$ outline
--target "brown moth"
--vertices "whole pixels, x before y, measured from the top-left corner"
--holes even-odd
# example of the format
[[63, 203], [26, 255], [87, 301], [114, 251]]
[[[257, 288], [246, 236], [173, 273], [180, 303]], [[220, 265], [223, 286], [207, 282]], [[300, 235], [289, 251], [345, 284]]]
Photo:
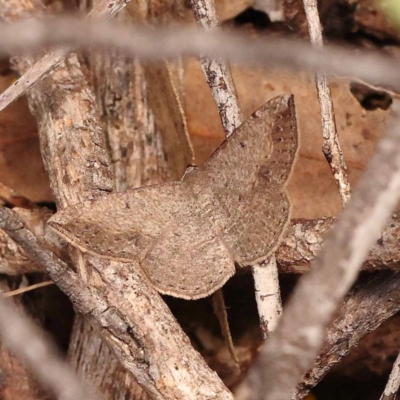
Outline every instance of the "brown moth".
[[231, 135], [214, 153], [202, 168], [192, 170], [183, 177], [182, 181], [151, 186], [108, 195], [103, 198], [82, 203], [59, 212], [49, 220], [49, 224], [73, 245], [83, 250], [109, 259], [138, 262], [152, 283], [159, 292], [186, 299], [198, 299], [209, 295], [221, 287], [235, 273], [235, 263], [243, 266], [261, 262], [275, 250], [289, 220], [290, 204], [284, 186], [291, 172], [298, 145], [298, 137], [293, 96], [285, 95], [274, 98], [262, 106]]

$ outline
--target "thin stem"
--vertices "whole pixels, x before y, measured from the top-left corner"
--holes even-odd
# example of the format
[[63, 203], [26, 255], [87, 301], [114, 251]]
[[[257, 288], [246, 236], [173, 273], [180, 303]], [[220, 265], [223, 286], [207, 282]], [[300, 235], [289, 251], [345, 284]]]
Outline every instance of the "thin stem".
[[399, 121], [400, 106], [397, 101], [391, 108], [396, 113], [389, 123], [387, 134], [380, 140], [376, 152], [346, 207], [325, 240], [320, 252], [312, 264], [310, 272], [302, 277], [295, 289], [276, 330], [263, 349], [257, 364], [250, 375], [256, 393], [253, 398], [259, 400], [286, 400], [290, 398], [296, 386], [311, 366], [321, 347], [326, 333], [326, 329], [336, 309], [355, 280], [370, 248], [379, 237], [386, 222], [400, 198], [400, 156], [398, 150], [400, 146]]
[[[0, 112], [11, 103], [26, 93], [32, 87], [55, 69], [66, 57], [72, 49], [70, 48], [63, 48], [61, 49], [57, 49], [47, 54], [42, 58], [30, 69], [0, 95]], [[111, 19], [117, 12], [123, 9], [130, 0], [102, 0], [96, 4], [96, 5], [86, 17], [89, 20], [99, 18]]]
[[43, 282], [42, 282], [25, 287], [10, 291], [2, 293], [3, 298], [4, 297], [10, 297], [22, 294], [33, 290], [51, 285], [55, 284], [54, 283], [53, 281], [45, 281]]
[[272, 41], [262, 38], [254, 40], [239, 33], [227, 32], [209, 33], [191, 29], [167, 30], [154, 30], [124, 27], [102, 22], [91, 23], [65, 18], [47, 20], [30, 20], [20, 24], [0, 24], [0, 55], [9, 55], [10, 52], [19, 53], [61, 44], [84, 48], [94, 48], [105, 49], [111, 47], [119, 49], [128, 55], [151, 61], [182, 55], [195, 55], [208, 54], [213, 57], [222, 57], [234, 62], [249, 64], [260, 63], [267, 67], [287, 68], [291, 70], [305, 69], [313, 72], [322, 71], [328, 73], [355, 77], [382, 86], [389, 86], [394, 90], [400, 86], [400, 76], [398, 72], [398, 62], [393, 58], [366, 51], [354, 55], [354, 51], [331, 45], [323, 49], [311, 48], [308, 44], [292, 39], [276, 39]]
[[[231, 73], [229, 62], [219, 58], [215, 58], [201, 57], [201, 66], [209, 86], [218, 109], [222, 125], [226, 136], [229, 137], [233, 132], [243, 121], [243, 116]], [[200, 27], [206, 31], [219, 29], [219, 22], [216, 13], [214, 0], [191, 0], [191, 5], [197, 22]]]
[[380, 396], [380, 400], [395, 400], [398, 391], [400, 386], [400, 354], [399, 354], [396, 359], [393, 365], [387, 384], [381, 397]]
[[252, 267], [252, 271], [255, 284], [255, 292], [258, 311], [260, 318], [260, 323], [264, 340], [268, 338], [269, 334], [275, 330], [282, 312], [282, 305], [277, 266], [275, 255], [272, 255], [261, 264], [255, 265]]
[[[328, 162], [332, 173], [338, 185], [340, 197], [343, 205], [344, 206], [349, 199], [351, 190], [347, 175], [347, 168], [339, 142], [335, 120], [334, 109], [330, 87], [326, 74], [322, 73], [317, 73], [315, 77], [317, 90], [321, 113], [321, 118], [323, 138], [323, 145], [322, 149], [326, 159]], [[323, 42], [322, 29], [319, 16], [317, 0], [303, 0], [309, 31], [311, 43], [316, 47], [323, 47]]]
[[[0, 336], [5, 342], [11, 351], [17, 355], [32, 371], [43, 385], [53, 391], [56, 397], [64, 400], [87, 399], [95, 399], [99, 397], [91, 393], [85, 385], [81, 383], [69, 365], [63, 361], [55, 348], [39, 327], [7, 300], [0, 296]], [[45, 266], [52, 277], [60, 281], [60, 272], [67, 271], [68, 267], [60, 261], [49, 251], [42, 249], [37, 239], [30, 231], [26, 229], [22, 220], [16, 213], [0, 205], [0, 227], [11, 237], [37, 262]], [[76, 285], [76, 289], [79, 293], [80, 288]]]

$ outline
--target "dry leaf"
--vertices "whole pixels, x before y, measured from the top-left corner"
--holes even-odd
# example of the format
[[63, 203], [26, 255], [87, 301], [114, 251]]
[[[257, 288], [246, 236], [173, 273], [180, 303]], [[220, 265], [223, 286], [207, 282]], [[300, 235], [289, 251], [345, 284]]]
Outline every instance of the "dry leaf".
[[[50, 201], [52, 196], [47, 175], [45, 171], [40, 153], [36, 122], [30, 113], [25, 98], [20, 98], [0, 113], [0, 181], [14, 190], [16, 194], [23, 196], [34, 202], [45, 201]], [[12, 82], [15, 77], [11, 73], [8, 75], [0, 76], [0, 92], [6, 89]]]
[[194, 157], [186, 124], [186, 119], [166, 61], [159, 62], [161, 63], [143, 65], [147, 84], [147, 92], [149, 104], [154, 116], [155, 124], [159, 130], [162, 136], [162, 144], [167, 163], [168, 169], [171, 173], [172, 180], [179, 180], [183, 175], [187, 166], [193, 163]]
[[[300, 139], [299, 157], [288, 185], [288, 190], [293, 208], [292, 218], [316, 218], [337, 215], [342, 209], [336, 183], [332, 176], [329, 166], [322, 152], [322, 136], [320, 110], [313, 76], [305, 73], [293, 73], [283, 70], [279, 71], [232, 66], [233, 76], [245, 118], [262, 104], [277, 95], [290, 92], [295, 96]], [[381, 109], [370, 111], [365, 110], [350, 91], [350, 80], [337, 78], [331, 80], [331, 86], [339, 137], [349, 172], [350, 183], [354, 186], [374, 151], [376, 142], [385, 133], [388, 112]], [[186, 102], [185, 107], [189, 129], [196, 156], [196, 163], [201, 164], [224, 139], [224, 133], [212, 98], [197, 60], [191, 60], [186, 64], [185, 79]]]

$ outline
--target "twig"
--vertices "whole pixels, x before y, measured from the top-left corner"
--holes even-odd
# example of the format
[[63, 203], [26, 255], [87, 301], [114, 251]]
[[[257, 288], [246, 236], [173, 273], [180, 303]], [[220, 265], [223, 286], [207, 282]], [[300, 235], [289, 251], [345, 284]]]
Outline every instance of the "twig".
[[[290, 273], [301, 274], [309, 271], [310, 262], [314, 259], [320, 250], [324, 239], [334, 223], [333, 217], [312, 220], [300, 219], [293, 219], [289, 225], [280, 245], [275, 254], [277, 261], [279, 273]], [[397, 244], [400, 240], [400, 214], [395, 213], [384, 229], [380, 238], [371, 250], [362, 267], [363, 270], [372, 271], [388, 269], [395, 270], [400, 270], [400, 253]], [[31, 261], [21, 249], [6, 235], [0, 231], [0, 273], [11, 275], [41, 271], [41, 267]], [[36, 214], [35, 210], [26, 210], [25, 215], [21, 215], [30, 228], [45, 243], [46, 239], [37, 232], [37, 227], [41, 227], [47, 219], [47, 216], [44, 221], [38, 220], [34, 223], [30, 222], [29, 212]], [[62, 253], [66, 253], [65, 243], [55, 242], [49, 248], [64, 260]], [[3, 247], [7, 252], [2, 252]], [[16, 211], [20, 213], [20, 208]]]
[[[27, 92], [33, 86], [56, 68], [65, 58], [71, 50], [70, 48], [63, 48], [52, 51], [41, 59], [29, 70], [0, 95], [0, 111]], [[86, 17], [89, 20], [95, 18], [101, 18], [110, 19], [127, 4], [131, 0], [101, 0], [96, 5]]]
[[[42, 384], [52, 390], [57, 397], [66, 400], [85, 399], [89, 398], [93, 400], [99, 396], [89, 392], [88, 388], [81, 383], [68, 365], [63, 361], [54, 347], [43, 333], [33, 322], [0, 296], [0, 335], [10, 349], [14, 353], [26, 363]], [[38, 262], [47, 267], [49, 272], [59, 283], [69, 285], [68, 274], [63, 276], [63, 271], [68, 271], [68, 267], [59, 263], [52, 253], [41, 249], [38, 241], [31, 232], [26, 229], [23, 222], [18, 215], [10, 210], [0, 206], [0, 228], [4, 230]], [[78, 297], [83, 296], [79, 286], [74, 286]], [[61, 279], [68, 278], [64, 283]]]
[[309, 273], [303, 276], [295, 289], [275, 332], [262, 350], [261, 355], [257, 363], [258, 368], [253, 368], [250, 378], [256, 393], [254, 399], [263, 399], [286, 400], [292, 395], [294, 388], [311, 366], [323, 342], [327, 326], [340, 302], [356, 278], [369, 249], [379, 237], [388, 217], [395, 207], [400, 196], [400, 158], [397, 150], [400, 146], [399, 119], [400, 105], [395, 101], [393, 108], [395, 115], [389, 123], [388, 132], [379, 142], [376, 153], [369, 164], [351, 199], [325, 241]]
[[396, 359], [395, 361], [386, 386], [382, 395], [379, 400], [395, 400], [396, 398], [397, 393], [400, 386], [400, 354], [399, 354]]
[[[124, 336], [117, 340], [103, 335], [121, 363], [132, 373], [140, 385], [154, 398], [194, 399], [203, 396], [211, 390], [221, 399], [231, 399], [232, 395], [222, 382], [208, 367], [200, 355], [194, 350], [167, 306], [151, 285], [139, 265], [103, 259], [72, 249], [71, 258], [83, 282], [92, 290], [100, 291], [110, 313], [123, 325]], [[28, 93], [29, 106], [38, 120], [42, 154], [58, 209], [90, 199], [98, 198], [113, 190], [113, 179], [110, 162], [93, 95], [82, 72], [77, 56], [71, 54], [65, 63]], [[27, 58], [16, 60], [16, 67], [23, 73], [33, 60]], [[13, 0], [15, 15], [18, 7], [23, 10], [27, 1]], [[1, 5], [11, 0], [0, 0]]]
[[[320, 251], [323, 241], [335, 222], [333, 217], [310, 220], [292, 220], [279, 247], [276, 252], [277, 261], [280, 273], [303, 273], [309, 270], [310, 264]], [[398, 243], [400, 239], [400, 214], [395, 213], [384, 229], [381, 236], [369, 253], [368, 257], [363, 264], [362, 269], [370, 271], [385, 269], [399, 270], [400, 266], [400, 253], [398, 249]]]
[[[229, 63], [219, 58], [213, 58], [201, 57], [201, 66], [209, 86], [218, 109], [223, 128], [228, 138], [233, 132], [243, 121], [243, 115], [238, 100], [236, 89], [232, 77]], [[219, 23], [216, 13], [214, 0], [191, 0], [191, 5], [198, 25], [206, 31], [210, 31], [218, 29]]]
[[280, 21], [284, 21], [283, 0], [255, 0], [252, 6], [252, 8], [265, 12], [268, 16], [271, 22]]
[[[326, 74], [322, 73], [317, 73], [315, 77], [316, 84], [321, 113], [321, 117], [323, 136], [323, 145], [322, 149], [326, 159], [328, 162], [332, 173], [338, 185], [340, 197], [343, 207], [349, 199], [351, 190], [347, 175], [347, 167], [344, 160], [338, 137], [330, 86]], [[306, 15], [311, 42], [314, 47], [323, 47], [323, 41], [322, 30], [318, 10], [317, 0], [303, 0], [304, 7]]]
[[[203, 57], [201, 59], [201, 65], [219, 112], [220, 117], [227, 139], [232, 134], [234, 130], [240, 126], [243, 121], [243, 116], [234, 84], [229, 63], [220, 59], [214, 59]], [[279, 281], [273, 277], [278, 275], [276, 261], [273, 254], [269, 259], [268, 270], [270, 273], [266, 275], [264, 270], [258, 265], [253, 266], [252, 271], [255, 284], [256, 296], [261, 328], [265, 339], [267, 335], [267, 329], [271, 330], [276, 324], [278, 314], [276, 311], [282, 309]], [[191, 4], [193, 9], [196, 20], [199, 26], [206, 30], [218, 29], [219, 25], [218, 19], [216, 13], [214, 0], [191, 0]], [[257, 293], [266, 293], [271, 291], [277, 295], [265, 302], [263, 306]], [[272, 306], [271, 300], [275, 305], [272, 307], [265, 307], [267, 303]]]
[[221, 288], [214, 293], [212, 297], [213, 303], [213, 308], [214, 312], [218, 319], [224, 340], [226, 346], [232, 358], [236, 365], [235, 365], [238, 371], [240, 370], [240, 363], [236, 353], [229, 325], [223, 293]]
[[[290, 273], [301, 274], [309, 271], [310, 262], [314, 259], [320, 250], [324, 239], [334, 223], [334, 218], [328, 217], [314, 220], [298, 219], [292, 220], [275, 254], [277, 261], [279, 273]], [[363, 270], [372, 271], [388, 269], [395, 270], [400, 270], [400, 253], [397, 244], [400, 240], [400, 214], [395, 213], [384, 229], [380, 238], [371, 250], [362, 267]], [[11, 275], [41, 271], [41, 267], [31, 261], [21, 249], [5, 234], [0, 231], [0, 273]], [[51, 250], [64, 260], [62, 253], [66, 252], [65, 243], [58, 242], [51, 245]], [[37, 232], [47, 218], [43, 221], [39, 220], [28, 225], [44, 243], [46, 239]], [[22, 215], [25, 222], [30, 221], [29, 213], [36, 213], [35, 210], [25, 210], [26, 215]], [[3, 253], [2, 249], [8, 250]]]
[[119, 49], [127, 54], [146, 60], [157, 60], [183, 55], [196, 55], [207, 54], [211, 57], [222, 57], [231, 61], [249, 64], [259, 63], [269, 67], [287, 68], [292, 70], [305, 69], [314, 72], [321, 71], [346, 76], [353, 76], [379, 86], [388, 86], [394, 89], [400, 87], [400, 77], [398, 73], [398, 62], [394, 58], [378, 55], [373, 52], [361, 51], [355, 56], [354, 51], [331, 45], [318, 49], [298, 40], [286, 39], [250, 39], [239, 33], [217, 32], [210, 33], [191, 29], [167, 30], [155, 30], [124, 27], [102, 22], [91, 23], [64, 18], [42, 21], [29, 20], [21, 24], [0, 24], [0, 55], [23, 52], [61, 44], [82, 48], [91, 48], [95, 47], [105, 49], [112, 47]]
[[390, 272], [386, 271], [374, 276], [371, 280], [361, 284], [346, 297], [327, 332], [324, 344], [312, 369], [308, 371], [302, 382], [297, 387], [295, 393], [292, 397], [293, 400], [302, 400], [314, 386], [318, 384], [329, 371], [339, 363], [353, 348], [357, 346], [362, 338], [379, 327], [379, 325], [400, 311], [400, 293], [398, 289], [400, 284], [400, 272]]
[[278, 323], [278, 319], [282, 313], [282, 305], [279, 284], [277, 264], [274, 254], [261, 264], [252, 266], [253, 277], [255, 284], [255, 292], [257, 305], [263, 337], [265, 341], [273, 330], [274, 331]]
[[[0, 230], [0, 273], [10, 275], [17, 275], [35, 272], [43, 272], [43, 268], [31, 260], [21, 248], [15, 244], [10, 237]], [[27, 209], [14, 207], [13, 211], [17, 212], [29, 228], [39, 236], [41, 241], [49, 245], [48, 240], [52, 241], [51, 250], [59, 257], [64, 258], [67, 253], [66, 248], [62, 247], [63, 245], [57, 236], [53, 232], [49, 233], [46, 228], [46, 221], [53, 215], [52, 211], [46, 208], [39, 208]]]
[[3, 298], [4, 297], [10, 297], [25, 293], [33, 290], [47, 286], [54, 284], [54, 282], [52, 281], [44, 281], [42, 282], [25, 287], [10, 291], [2, 293]]

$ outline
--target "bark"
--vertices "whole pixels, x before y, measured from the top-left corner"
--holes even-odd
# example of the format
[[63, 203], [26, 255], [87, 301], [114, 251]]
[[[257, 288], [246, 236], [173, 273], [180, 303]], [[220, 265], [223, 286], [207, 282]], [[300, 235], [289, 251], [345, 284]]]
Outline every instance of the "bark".
[[395, 400], [400, 384], [400, 376], [399, 372], [400, 368], [400, 357], [399, 355], [396, 359], [394, 364], [386, 386], [384, 391], [381, 397], [380, 396], [380, 400]]
[[301, 400], [317, 383], [355, 347], [363, 337], [378, 328], [380, 324], [400, 311], [400, 291], [398, 290], [400, 282], [400, 272], [383, 272], [372, 278], [368, 282], [357, 287], [346, 298], [336, 314], [332, 323], [328, 329], [324, 344], [320, 352], [312, 369], [307, 373], [302, 382], [297, 388], [295, 393], [291, 399]]
[[[28, 400], [45, 400], [49, 399], [48, 395], [43, 391], [38, 383], [31, 373], [10, 351], [2, 342], [0, 349], [0, 366], [1, 372], [0, 397], [5, 400], [25, 399]], [[1, 291], [10, 291], [10, 285], [3, 279], [1, 279], [0, 284]], [[20, 299], [17, 298], [13, 300], [14, 305], [19, 309], [23, 309]]]
[[[103, 297], [110, 306], [110, 310], [118, 310], [128, 322], [132, 329], [122, 342], [108, 340], [120, 361], [134, 374], [141, 385], [155, 398], [182, 399], [214, 397], [224, 399], [232, 398], [231, 394], [194, 349], [163, 301], [151, 286], [138, 266], [101, 260], [74, 250], [71, 257], [83, 282], [93, 290], [104, 290]], [[113, 189], [112, 171], [92, 94], [83, 75], [76, 55], [72, 54], [52, 75], [32, 89], [28, 97], [30, 108], [38, 120], [40, 133], [41, 149], [46, 169], [49, 175], [52, 189], [59, 209], [85, 200], [99, 197]], [[15, 67], [22, 73], [32, 65], [33, 60], [27, 58], [15, 60]], [[24, 4], [17, 1], [9, 2], [4, 1], [2, 12], [11, 2], [15, 16], [20, 9], [23, 16]]]
[[[279, 266], [280, 273], [303, 273], [309, 271], [310, 263], [320, 251], [323, 241], [334, 223], [334, 218], [329, 217], [313, 220], [306, 220], [302, 219], [292, 220], [281, 244], [277, 251], [276, 255]], [[400, 214], [394, 213], [391, 219], [386, 225], [382, 232], [381, 236], [371, 250], [368, 256], [362, 265], [362, 269], [369, 271], [383, 269], [399, 269], [400, 254], [398, 250], [398, 242], [400, 238]]]
[[[300, 219], [292, 220], [276, 253], [279, 273], [284, 274], [289, 273], [302, 274], [309, 271], [311, 261], [315, 258], [321, 248], [324, 239], [332, 227], [335, 219], [331, 217], [312, 220]], [[400, 269], [400, 253], [397, 244], [400, 240], [400, 214], [395, 213], [382, 232], [381, 236], [372, 249], [362, 266], [363, 271], [375, 271], [387, 269], [396, 270]], [[11, 275], [16, 275], [22, 272], [26, 273], [41, 270], [40, 266], [29, 260], [24, 252], [6, 235], [0, 231], [0, 253], [3, 257], [0, 261], [0, 272]], [[15, 209], [33, 231], [42, 239], [43, 243], [52, 244], [51, 248], [54, 253], [65, 261], [69, 261], [66, 254], [66, 243], [61, 241], [54, 235], [48, 236], [52, 232], [45, 231], [45, 238], [41, 233], [46, 221], [52, 214], [49, 210], [37, 210]], [[44, 217], [37, 217], [43, 213]]]
[[[332, 173], [337, 183], [343, 207], [350, 197], [351, 189], [347, 174], [347, 168], [339, 142], [332, 99], [330, 86], [326, 74], [321, 73], [317, 73], [315, 77], [316, 85], [321, 112], [321, 119], [323, 138], [323, 145], [322, 149], [326, 159], [328, 162]], [[323, 47], [322, 27], [319, 16], [317, 2], [316, 0], [303, 0], [309, 31], [311, 43], [317, 47]]]
[[378, 144], [377, 149], [347, 206], [326, 239], [309, 273], [301, 278], [294, 291], [276, 330], [262, 350], [257, 364], [250, 375], [255, 393], [254, 399], [264, 399], [285, 400], [291, 396], [296, 386], [311, 366], [321, 347], [330, 321], [343, 298], [354, 282], [370, 248], [379, 237], [381, 232], [399, 200], [400, 188], [400, 158], [396, 149], [400, 145], [399, 135], [400, 103], [394, 101], [392, 118], [388, 124], [388, 131]]
[[[215, 58], [201, 57], [201, 66], [215, 101], [226, 136], [229, 137], [233, 132], [243, 121], [243, 115], [238, 100], [236, 89], [232, 77], [229, 62]], [[206, 30], [218, 29], [219, 23], [215, 8], [214, 0], [191, 0], [191, 5], [197, 22], [200, 27]]]

